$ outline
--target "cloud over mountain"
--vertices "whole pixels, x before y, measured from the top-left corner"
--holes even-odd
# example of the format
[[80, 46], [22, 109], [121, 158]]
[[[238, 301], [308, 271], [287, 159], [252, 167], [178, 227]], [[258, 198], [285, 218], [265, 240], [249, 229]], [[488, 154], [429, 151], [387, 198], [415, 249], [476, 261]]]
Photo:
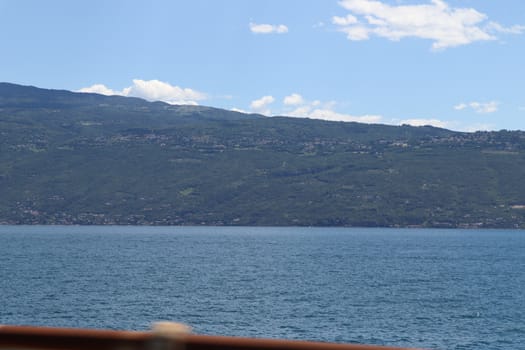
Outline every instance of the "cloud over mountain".
[[251, 102], [250, 107], [252, 111], [266, 115], [271, 115], [271, 110], [267, 107], [275, 101], [275, 97], [268, 95], [255, 100]]
[[169, 84], [169, 83], [156, 80], [148, 80], [134, 79], [132, 85], [121, 90], [120, 91], [111, 89], [102, 84], [95, 84], [89, 87], [82, 88], [77, 91], [82, 92], [86, 92], [97, 93], [107, 95], [117, 95], [142, 98], [151, 101], [161, 101], [173, 104], [198, 105], [197, 101], [206, 99], [206, 94], [189, 88], [183, 88]]

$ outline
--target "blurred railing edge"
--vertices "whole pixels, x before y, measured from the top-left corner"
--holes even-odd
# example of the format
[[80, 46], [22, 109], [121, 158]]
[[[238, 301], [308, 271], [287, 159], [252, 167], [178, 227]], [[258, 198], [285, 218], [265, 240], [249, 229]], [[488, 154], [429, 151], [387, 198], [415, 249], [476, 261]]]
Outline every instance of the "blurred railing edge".
[[199, 335], [188, 333], [175, 333], [171, 336], [165, 332], [161, 333], [148, 331], [125, 331], [73, 328], [62, 328], [23, 326], [0, 325], [0, 349], [82, 350], [416, 350], [412, 348], [405, 348], [369, 345], [333, 343], [277, 339], [267, 339], [221, 336]]

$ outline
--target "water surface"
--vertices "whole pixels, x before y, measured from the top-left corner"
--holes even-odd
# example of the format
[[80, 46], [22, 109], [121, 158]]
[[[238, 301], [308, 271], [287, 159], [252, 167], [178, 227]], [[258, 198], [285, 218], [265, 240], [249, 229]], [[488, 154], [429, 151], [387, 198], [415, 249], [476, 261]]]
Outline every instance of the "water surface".
[[125, 227], [0, 226], [0, 323], [56, 326], [125, 329], [146, 329], [154, 320], [173, 320], [190, 324], [197, 333], [261, 337], [273, 337], [445, 349], [525, 349], [525, 231], [311, 228]]

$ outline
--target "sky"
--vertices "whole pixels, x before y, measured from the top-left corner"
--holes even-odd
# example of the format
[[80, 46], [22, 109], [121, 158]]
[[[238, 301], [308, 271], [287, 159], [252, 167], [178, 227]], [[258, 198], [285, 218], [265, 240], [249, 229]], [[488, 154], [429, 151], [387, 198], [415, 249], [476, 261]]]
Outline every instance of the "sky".
[[525, 130], [525, 1], [521, 0], [255, 0], [162, 1], [106, 0], [75, 1], [66, 0], [0, 0], [0, 81], [56, 89], [140, 97], [175, 104], [197, 104], [272, 116], [282, 115], [296, 117], [389, 124], [431, 125], [462, 131], [515, 129]]

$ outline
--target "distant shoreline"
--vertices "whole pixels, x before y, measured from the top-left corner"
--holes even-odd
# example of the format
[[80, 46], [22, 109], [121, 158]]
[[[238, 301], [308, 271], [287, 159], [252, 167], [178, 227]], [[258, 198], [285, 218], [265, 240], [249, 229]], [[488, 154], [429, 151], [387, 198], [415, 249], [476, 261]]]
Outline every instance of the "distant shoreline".
[[22, 224], [18, 224], [0, 223], [0, 227], [5, 227], [9, 226], [18, 227], [36, 227], [40, 226], [45, 227], [139, 227], [180, 228], [189, 227], [196, 228], [200, 227], [205, 228], [207, 227], [212, 228], [292, 228], [319, 229], [323, 228], [330, 229], [344, 228], [353, 229], [397, 229], [420, 230], [425, 230], [427, 229], [434, 230], [509, 230], [516, 231], [525, 230], [525, 228], [509, 227], [488, 227], [462, 226], [454, 227], [432, 226], [357, 226], [305, 226], [283, 225], [190, 225], [171, 225], [133, 224]]

